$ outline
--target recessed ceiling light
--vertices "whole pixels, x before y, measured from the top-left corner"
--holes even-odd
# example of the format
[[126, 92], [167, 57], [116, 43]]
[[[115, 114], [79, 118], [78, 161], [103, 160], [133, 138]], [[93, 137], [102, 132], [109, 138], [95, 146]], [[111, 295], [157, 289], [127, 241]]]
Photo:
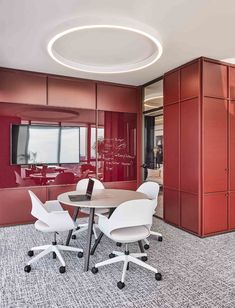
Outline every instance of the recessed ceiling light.
[[57, 62], [62, 65], [71, 69], [92, 73], [108, 74], [132, 72], [145, 68], [155, 63], [161, 57], [163, 49], [161, 44], [157, 38], [153, 35], [137, 28], [115, 25], [88, 25], [70, 28], [53, 36], [49, 42], [47, 48], [49, 55]]

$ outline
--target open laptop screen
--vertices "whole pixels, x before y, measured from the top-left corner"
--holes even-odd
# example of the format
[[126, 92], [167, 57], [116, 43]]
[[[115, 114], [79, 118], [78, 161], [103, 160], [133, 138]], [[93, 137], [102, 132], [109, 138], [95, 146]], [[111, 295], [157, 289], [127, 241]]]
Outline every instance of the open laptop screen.
[[94, 184], [95, 183], [94, 180], [93, 180], [89, 178], [88, 184], [86, 192], [86, 195], [90, 200], [92, 195]]

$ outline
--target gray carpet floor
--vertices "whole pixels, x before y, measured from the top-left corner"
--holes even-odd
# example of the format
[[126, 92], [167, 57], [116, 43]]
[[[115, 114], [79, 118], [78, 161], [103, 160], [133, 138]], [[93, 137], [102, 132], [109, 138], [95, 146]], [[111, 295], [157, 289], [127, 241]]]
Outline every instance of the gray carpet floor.
[[[27, 225], [3, 228], [0, 229], [0, 307], [43, 308], [61, 307], [65, 308], [82, 307], [86, 308], [105, 307], [115, 308], [128, 307], [154, 308], [161, 307], [191, 307], [231, 308], [235, 306], [235, 233], [230, 233], [209, 238], [201, 239], [171, 226], [158, 219], [154, 219], [153, 229], [162, 232], [164, 238], [163, 243], [151, 238], [151, 247], [148, 251], [148, 263], [158, 268], [163, 276], [163, 281], [156, 281], [153, 273], [131, 264], [126, 279], [126, 287], [120, 291], [115, 284], [121, 279], [122, 263], [101, 267], [98, 274], [94, 275], [90, 272], [83, 273], [83, 259], [78, 259], [75, 253], [63, 253], [67, 266], [66, 274], [60, 274], [58, 270], [60, 261], [54, 259], [50, 256], [46, 256], [33, 266], [30, 273], [24, 273], [24, 266], [29, 258], [26, 254], [30, 247], [51, 243], [51, 235], [41, 233], [35, 230], [33, 225]], [[100, 261], [108, 258], [108, 253], [117, 248], [111, 240], [104, 237], [94, 256], [91, 257], [91, 266]], [[79, 239], [71, 241], [73, 244], [83, 248], [86, 242], [86, 237], [84, 233]], [[61, 233], [58, 242], [64, 242], [66, 235]], [[132, 244], [129, 250], [138, 251], [137, 244]]]

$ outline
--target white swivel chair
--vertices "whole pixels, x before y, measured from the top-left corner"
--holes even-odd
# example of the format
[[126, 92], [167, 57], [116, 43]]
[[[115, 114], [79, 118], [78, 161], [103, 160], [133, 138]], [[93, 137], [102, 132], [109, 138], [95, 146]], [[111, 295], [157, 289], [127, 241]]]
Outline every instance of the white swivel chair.
[[[137, 192], [141, 192], [148, 196], [148, 197], [150, 200], [154, 200], [156, 201], [155, 206], [156, 209], [157, 205], [157, 200], [159, 192], [159, 185], [158, 183], [149, 181], [150, 182], [145, 182], [138, 187]], [[150, 231], [150, 235], [154, 235], [157, 236], [158, 240], [158, 241], [162, 241], [162, 234], [154, 231]], [[149, 242], [146, 238], [144, 241], [145, 243], [144, 247], [145, 249], [149, 249]]]
[[60, 251], [68, 251], [77, 252], [80, 259], [83, 255], [83, 250], [78, 248], [70, 247], [71, 246], [58, 245], [56, 241], [56, 234], [59, 232], [68, 231], [75, 228], [75, 224], [68, 212], [63, 210], [63, 209], [57, 200], [51, 201], [47, 201], [44, 205], [33, 192], [29, 190], [30, 197], [32, 202], [32, 210], [31, 212], [32, 216], [36, 217], [35, 228], [40, 231], [46, 233], [50, 232], [54, 233], [54, 241], [49, 245], [40, 246], [31, 248], [28, 252], [28, 256], [32, 257], [34, 255], [34, 251], [43, 250], [40, 253], [28, 262], [24, 269], [26, 273], [31, 271], [31, 264], [37, 261], [46, 255], [52, 252], [53, 254], [53, 259], [57, 256], [62, 265], [59, 269], [60, 273], [65, 273], [65, 263]]
[[110, 259], [96, 264], [92, 269], [92, 273], [96, 274], [99, 267], [110, 264], [122, 261], [124, 262], [123, 270], [121, 280], [117, 284], [118, 288], [121, 289], [125, 286], [125, 276], [129, 261], [132, 262], [149, 270], [155, 272], [155, 280], [161, 280], [162, 276], [157, 270], [157, 269], [147, 264], [138, 258], [147, 258], [147, 253], [129, 253], [128, 244], [134, 242], [144, 240], [149, 236], [152, 223], [152, 219], [155, 203], [153, 200], [143, 199], [139, 200], [133, 200], [125, 202], [118, 206], [113, 213], [110, 218], [99, 214], [98, 226], [103, 233], [115, 242], [119, 242], [125, 244], [125, 252], [114, 251], [109, 255]]
[[[82, 193], [85, 193], [88, 184], [89, 178], [88, 178], [80, 180], [77, 184], [76, 189], [76, 190]], [[76, 235], [88, 229], [88, 223], [84, 223], [86, 224], [78, 224], [78, 227], [74, 231], [72, 235], [72, 239], [76, 239]], [[94, 181], [94, 185], [93, 190], [98, 189], [105, 189], [105, 188], [102, 182], [97, 179], [93, 178], [91, 179]], [[95, 214], [105, 214], [109, 212], [109, 210], [107, 209], [95, 209]], [[81, 207], [80, 212], [85, 214], [89, 214], [90, 211], [89, 208], [82, 208]], [[96, 232], [97, 224], [93, 224], [93, 231], [95, 239], [97, 239], [97, 234]]]

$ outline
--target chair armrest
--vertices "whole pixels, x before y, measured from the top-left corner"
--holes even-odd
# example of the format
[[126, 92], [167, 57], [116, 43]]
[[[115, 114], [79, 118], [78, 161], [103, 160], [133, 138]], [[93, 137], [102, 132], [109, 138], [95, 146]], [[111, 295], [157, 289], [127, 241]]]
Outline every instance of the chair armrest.
[[63, 211], [63, 209], [59, 202], [60, 201], [54, 200], [49, 200], [51, 201], [46, 201], [44, 204], [44, 205], [48, 212], [61, 211]]

